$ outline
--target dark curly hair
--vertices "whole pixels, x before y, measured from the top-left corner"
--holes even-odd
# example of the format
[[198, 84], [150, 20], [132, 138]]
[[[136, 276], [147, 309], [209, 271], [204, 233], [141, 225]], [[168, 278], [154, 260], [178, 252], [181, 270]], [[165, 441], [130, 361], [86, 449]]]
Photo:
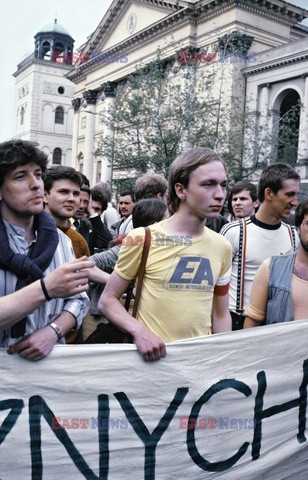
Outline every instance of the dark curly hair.
[[20, 166], [27, 165], [33, 163], [41, 167], [43, 173], [46, 171], [48, 163], [47, 155], [39, 149], [37, 143], [21, 140], [9, 140], [0, 144], [0, 186], [2, 185], [6, 174], [11, 171]]

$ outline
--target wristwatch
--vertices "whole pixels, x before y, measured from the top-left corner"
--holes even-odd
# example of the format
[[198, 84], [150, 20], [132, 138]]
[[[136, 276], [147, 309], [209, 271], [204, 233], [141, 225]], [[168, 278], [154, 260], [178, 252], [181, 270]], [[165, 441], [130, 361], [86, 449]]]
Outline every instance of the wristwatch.
[[53, 322], [47, 325], [50, 326], [56, 333], [58, 337], [58, 339], [59, 341], [62, 337], [63, 336], [60, 329], [56, 323]]

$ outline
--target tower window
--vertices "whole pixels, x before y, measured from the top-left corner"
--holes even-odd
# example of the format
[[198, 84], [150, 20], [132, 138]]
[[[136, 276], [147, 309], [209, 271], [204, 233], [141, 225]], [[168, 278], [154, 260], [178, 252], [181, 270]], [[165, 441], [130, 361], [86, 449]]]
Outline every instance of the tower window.
[[61, 165], [62, 152], [61, 148], [58, 148], [58, 147], [54, 149], [53, 154], [53, 159], [52, 163], [54, 164]]
[[50, 43], [47, 41], [46, 41], [42, 43], [42, 49], [43, 59], [49, 59], [50, 57], [50, 52], [51, 48], [50, 47]]
[[55, 123], [58, 124], [63, 124], [64, 122], [64, 109], [60, 106], [56, 108], [55, 113]]
[[65, 90], [63, 86], [59, 86], [58, 89], [58, 93], [60, 94], [64, 94]]

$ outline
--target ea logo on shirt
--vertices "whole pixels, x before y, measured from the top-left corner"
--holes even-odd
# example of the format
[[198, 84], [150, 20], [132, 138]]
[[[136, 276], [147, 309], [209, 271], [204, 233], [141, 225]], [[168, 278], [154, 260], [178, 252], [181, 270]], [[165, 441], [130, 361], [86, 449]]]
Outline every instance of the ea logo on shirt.
[[211, 266], [209, 260], [206, 258], [198, 256], [190, 256], [176, 256], [164, 282], [164, 287], [168, 289], [177, 290], [189, 289], [192, 290], [200, 290], [211, 291], [213, 288], [213, 278]]

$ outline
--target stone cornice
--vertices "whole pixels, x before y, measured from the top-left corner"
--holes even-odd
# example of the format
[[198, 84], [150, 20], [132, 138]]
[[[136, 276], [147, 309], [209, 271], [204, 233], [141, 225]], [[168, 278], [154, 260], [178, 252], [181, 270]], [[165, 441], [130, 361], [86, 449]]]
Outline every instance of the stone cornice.
[[294, 63], [299, 62], [303, 60], [308, 59], [308, 50], [307, 50], [300, 53], [296, 52], [295, 54], [290, 54], [278, 59], [273, 59], [266, 61], [254, 66], [247, 67], [242, 70], [243, 75], [246, 77], [268, 70], [281, 67], [287, 65]]
[[292, 25], [301, 21], [308, 16], [308, 11], [282, 0], [275, 0], [271, 1], [265, 0], [235, 0], [229, 3], [234, 3], [242, 8], [246, 9], [265, 16], [274, 20], [283, 22], [287, 24]]
[[296, 6], [282, 0], [275, 0], [271, 1], [267, 0], [218, 0], [211, 2], [206, 2], [206, 0], [199, 0], [201, 1], [195, 4], [195, 15], [198, 16], [198, 21], [210, 19], [217, 15], [217, 13], [223, 13], [233, 8], [238, 7], [266, 17], [289, 25], [293, 25], [296, 23], [301, 21], [308, 16], [308, 11]]
[[14, 75], [12, 76], [17, 77], [22, 72], [27, 69], [30, 65], [36, 64], [37, 65], [41, 65], [47, 67], [55, 67], [67, 70], [69, 71], [73, 71], [74, 67], [73, 65], [64, 63], [52, 62], [48, 60], [33, 58], [30, 59], [28, 63], [26, 61], [25, 63], [21, 62], [18, 66], [18, 70], [12, 74]]

